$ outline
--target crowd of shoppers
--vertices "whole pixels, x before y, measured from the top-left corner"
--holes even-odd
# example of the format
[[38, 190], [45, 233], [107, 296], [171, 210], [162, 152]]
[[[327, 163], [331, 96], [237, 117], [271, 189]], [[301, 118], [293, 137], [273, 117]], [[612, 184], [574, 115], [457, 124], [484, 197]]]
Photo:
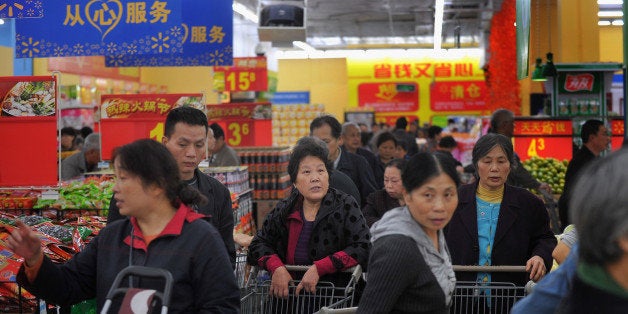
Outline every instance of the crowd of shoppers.
[[[556, 311], [562, 313], [593, 312], [618, 313], [627, 306], [628, 233], [621, 183], [628, 172], [614, 170], [628, 162], [625, 150], [603, 159], [598, 157], [609, 145], [608, 131], [601, 120], [589, 120], [583, 125], [581, 135], [584, 144], [570, 165], [568, 189], [561, 202], [570, 206], [568, 212], [579, 231], [564, 234], [559, 245], [549, 226], [549, 217], [542, 200], [526, 189], [551, 191], [546, 183], [535, 180], [523, 167], [512, 146], [514, 115], [510, 110], [496, 110], [491, 117], [489, 133], [479, 138], [473, 148], [471, 165], [474, 181], [461, 185], [462, 165], [451, 153], [458, 143], [439, 126], [419, 127], [417, 122], [400, 118], [391, 130], [380, 124], [372, 128], [349, 122], [342, 124], [330, 114], [317, 117], [310, 123], [310, 135], [296, 142], [287, 165], [293, 192], [274, 207], [252, 238], [247, 240], [247, 263], [268, 271], [270, 276], [269, 299], [263, 305], [269, 312], [315, 312], [320, 304], [297, 308], [292, 300], [279, 310], [273, 307], [292, 295], [315, 294], [318, 282], [327, 281], [342, 287], [350, 281], [343, 271], [359, 264], [368, 274], [364, 289], [355, 295], [358, 313], [449, 313], [457, 281], [467, 281], [478, 285], [472, 306], [484, 313], [507, 313], [512, 305], [494, 297], [494, 290], [480, 288], [496, 282], [509, 282], [521, 287], [529, 281], [538, 282], [535, 292], [521, 301], [511, 310], [516, 313]], [[113, 155], [116, 180], [107, 228], [66, 265], [54, 266], [41, 252], [39, 241], [28, 227], [19, 223], [6, 243], [25, 260], [17, 280], [37, 296], [65, 306], [95, 296], [100, 309], [115, 274], [131, 261], [141, 259], [145, 265], [163, 268], [185, 278], [176, 284], [195, 298], [182, 296], [174, 302], [173, 312], [237, 312], [239, 297], [233, 275], [235, 256], [231, 202], [227, 188], [197, 169], [208, 148], [212, 165], [239, 165], [237, 153], [226, 144], [224, 130], [217, 124], [208, 125], [206, 116], [200, 110], [184, 107], [172, 110], [167, 117], [162, 145], [147, 139], [123, 146]], [[526, 272], [454, 272], [452, 265], [522, 266]], [[63, 163], [86, 156], [98, 133], [85, 137], [82, 154], [66, 158]], [[66, 130], [61, 132], [63, 149], [80, 147], [75, 138]], [[285, 265], [310, 265], [304, 272], [289, 272]], [[109, 266], [93, 262], [102, 255], [115, 261]], [[50, 289], [51, 283], [65, 281], [63, 289]], [[555, 259], [562, 266], [548, 275]], [[130, 253], [109, 256], [127, 246]], [[417, 145], [419, 134], [425, 134], [424, 145]], [[156, 159], [165, 166], [155, 170]], [[445, 131], [456, 130], [452, 123]], [[176, 249], [165, 253], [165, 246]], [[86, 173], [87, 168], [70, 177]], [[204, 266], [212, 271], [199, 271]]]

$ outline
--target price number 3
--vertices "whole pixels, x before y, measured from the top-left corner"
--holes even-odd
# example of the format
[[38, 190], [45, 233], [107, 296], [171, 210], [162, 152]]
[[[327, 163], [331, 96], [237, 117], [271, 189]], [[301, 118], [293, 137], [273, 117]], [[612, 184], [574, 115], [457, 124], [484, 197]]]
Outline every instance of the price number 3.
[[227, 141], [232, 146], [239, 146], [242, 142], [242, 140], [243, 136], [247, 136], [250, 132], [250, 128], [249, 123], [245, 123], [231, 122], [227, 127], [228, 130], [231, 131], [231, 135]]
[[527, 151], [528, 155], [528, 157], [533, 157], [538, 156], [538, 152], [541, 151], [545, 150], [546, 146], [545, 145], [545, 140], [542, 138], [533, 138], [530, 143]]

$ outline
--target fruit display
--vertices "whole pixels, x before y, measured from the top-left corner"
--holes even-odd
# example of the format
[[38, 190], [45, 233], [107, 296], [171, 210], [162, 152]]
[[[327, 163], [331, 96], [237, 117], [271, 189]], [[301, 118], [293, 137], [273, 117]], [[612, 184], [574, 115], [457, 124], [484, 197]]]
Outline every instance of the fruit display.
[[531, 173], [531, 175], [539, 181], [548, 183], [551, 187], [554, 194], [562, 194], [565, 181], [565, 175], [569, 161], [565, 160], [561, 161], [554, 158], [543, 158], [534, 156], [523, 162], [523, 167]]

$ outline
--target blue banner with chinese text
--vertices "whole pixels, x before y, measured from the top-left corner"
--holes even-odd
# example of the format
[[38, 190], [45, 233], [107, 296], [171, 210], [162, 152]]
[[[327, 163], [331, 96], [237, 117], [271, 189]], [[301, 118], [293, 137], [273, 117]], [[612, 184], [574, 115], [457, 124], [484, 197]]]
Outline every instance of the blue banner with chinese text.
[[184, 31], [183, 42], [183, 53], [177, 54], [162, 55], [144, 54], [140, 55], [118, 54], [108, 54], [105, 59], [106, 67], [169, 66], [212, 66], [231, 65], [233, 61], [233, 20], [232, 0], [187, 0], [182, 3], [182, 16], [183, 22], [181, 26]]
[[16, 58], [80, 56], [127, 54], [143, 54], [164, 55], [183, 52], [181, 41], [185, 33], [181, 27], [182, 19], [182, 0], [149, 0], [145, 1], [129, 0], [68, 0], [64, 1], [47, 1], [43, 2], [44, 17], [39, 19], [16, 20]]
[[43, 0], [0, 0], [0, 18], [13, 18], [17, 19], [26, 18], [39, 18], [43, 16]]

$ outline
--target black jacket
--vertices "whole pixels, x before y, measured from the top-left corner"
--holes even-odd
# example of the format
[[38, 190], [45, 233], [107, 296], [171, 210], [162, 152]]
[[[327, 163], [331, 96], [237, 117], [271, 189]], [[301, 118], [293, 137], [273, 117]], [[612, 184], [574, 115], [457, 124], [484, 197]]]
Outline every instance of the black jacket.
[[358, 188], [360, 192], [360, 204], [366, 204], [366, 197], [376, 190], [376, 184], [373, 172], [365, 158], [361, 156], [351, 153], [345, 150], [342, 150], [336, 170], [341, 171], [351, 178]]
[[[132, 228], [131, 219], [124, 219], [108, 224], [84, 249], [64, 265], [56, 265], [46, 257], [33, 283], [29, 283], [22, 266], [16, 280], [31, 293], [52, 303], [62, 305], [73, 304], [86, 299], [96, 298], [98, 310], [102, 309], [106, 296], [117, 274], [129, 264], [165, 269], [171, 273], [174, 280], [170, 302], [169, 313], [240, 313], [240, 295], [233, 271], [230, 269], [226, 253], [215, 227], [185, 206], [181, 206], [176, 215], [182, 223], [181, 231], [172, 229], [153, 240], [146, 246], [138, 227]], [[144, 277], [139, 280], [136, 287], [163, 291], [163, 282]], [[133, 229], [135, 235], [132, 249], [129, 245], [131, 239], [130, 234]], [[119, 307], [117, 298], [112, 309]], [[123, 288], [128, 281], [123, 280]], [[133, 258], [128, 258], [131, 251]]]
[[[547, 270], [551, 269], [553, 261], [551, 254], [556, 245], [557, 241], [549, 226], [549, 216], [541, 199], [524, 189], [506, 185], [500, 209], [491, 256], [492, 265], [514, 265], [525, 266], [528, 259], [535, 255], [539, 256], [543, 259]], [[446, 241], [450, 250], [453, 265], [478, 265], [479, 249], [476, 193], [477, 183], [460, 186], [458, 193], [458, 206], [445, 230]], [[524, 286], [527, 282], [529, 277], [528, 273], [492, 273], [492, 282], [511, 282], [518, 286]], [[456, 273], [457, 281], [476, 281], [477, 273]]]
[[561, 223], [563, 229], [570, 223], [569, 214], [569, 202], [571, 195], [573, 186], [575, 185], [579, 172], [588, 164], [597, 157], [585, 146], [581, 146], [583, 147], [578, 151], [574, 155], [567, 168], [565, 179], [564, 188], [558, 203]]
[[[345, 193], [330, 188], [322, 201], [321, 206], [316, 216], [309, 244], [310, 260], [315, 261], [330, 257], [337, 271], [344, 269], [346, 260], [334, 259], [334, 254], [341, 251], [353, 258], [365, 269], [368, 259], [370, 244], [370, 233], [362, 214], [354, 199]], [[294, 189], [289, 197], [279, 202], [266, 218], [261, 228], [256, 234], [249, 247], [247, 262], [252, 265], [260, 265], [260, 258], [265, 258], [277, 255], [283, 264], [287, 263], [288, 250], [291, 227], [287, 217], [299, 208], [302, 197], [298, 190]], [[298, 238], [298, 233], [291, 236]]]
[[[232, 266], [235, 267], [235, 244], [233, 239], [234, 223], [232, 204], [229, 190], [220, 182], [196, 169], [194, 174], [198, 179], [199, 189], [202, 194], [208, 199], [207, 203], [195, 209], [200, 213], [209, 216], [209, 220], [219, 232], [227, 250]], [[108, 223], [125, 218], [120, 213], [115, 201], [112, 196], [107, 219]]]
[[389, 210], [401, 206], [398, 200], [393, 198], [384, 190], [379, 190], [370, 194], [367, 199], [367, 202], [363, 209], [363, 213], [369, 227], [370, 227], [377, 221]]

